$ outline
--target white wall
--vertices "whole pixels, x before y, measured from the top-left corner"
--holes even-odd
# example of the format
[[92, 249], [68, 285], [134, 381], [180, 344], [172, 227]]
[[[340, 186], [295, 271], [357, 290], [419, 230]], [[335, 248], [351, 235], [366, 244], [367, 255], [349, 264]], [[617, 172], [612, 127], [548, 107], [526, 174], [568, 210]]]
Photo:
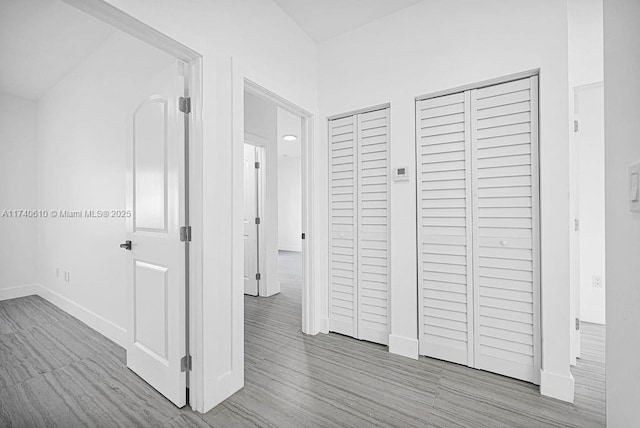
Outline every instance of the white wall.
[[568, 18], [568, 48], [570, 88], [577, 86], [603, 81], [603, 0], [567, 0]]
[[278, 164], [278, 246], [279, 250], [294, 251], [301, 251], [302, 247], [301, 243], [302, 223], [301, 209], [302, 205], [301, 180], [301, 159], [298, 157], [280, 157]]
[[[568, 118], [567, 1], [457, 0], [425, 1], [322, 44], [319, 49], [319, 89], [322, 117], [389, 102], [391, 106], [391, 166], [415, 165], [414, 97], [430, 93], [540, 67], [540, 101], [542, 288], [542, 393], [569, 401], [573, 400], [573, 379], [569, 370], [569, 231]], [[415, 178], [408, 182], [392, 183], [391, 208], [392, 275], [390, 351], [416, 357], [418, 351], [417, 288], [415, 198]], [[326, 121], [323, 126], [323, 172], [326, 182]]]
[[637, 78], [640, 74], [640, 3], [636, 0], [604, 0], [605, 110], [605, 203], [606, 240], [607, 312], [606, 365], [607, 425], [611, 427], [635, 427], [638, 423], [638, 405], [640, 401], [640, 365], [637, 360], [640, 353], [640, 342], [638, 336], [640, 329], [640, 229], [640, 213], [630, 213], [628, 199], [628, 168], [631, 163], [640, 162], [640, 103], [640, 82]]
[[34, 210], [38, 208], [37, 201], [36, 134], [36, 104], [32, 101], [0, 93], [0, 237], [0, 291], [0, 300], [31, 294], [30, 286], [36, 282], [37, 250], [36, 252], [37, 236], [36, 225], [37, 219], [33, 217], [10, 217], [11, 213], [4, 210]]
[[[40, 209], [53, 210], [125, 210], [125, 189], [127, 130], [127, 118], [138, 99], [138, 90], [152, 77], [175, 60], [163, 53], [123, 33], [116, 33], [59, 82], [45, 93], [38, 103], [38, 201]], [[50, 218], [38, 220], [38, 281], [42, 286], [43, 295], [79, 317], [118, 343], [123, 344], [128, 323], [127, 294], [127, 267], [129, 255], [118, 246], [126, 237], [125, 218]], [[64, 270], [70, 273], [69, 282], [64, 281]], [[57, 267], [61, 272], [60, 277], [55, 276]]]

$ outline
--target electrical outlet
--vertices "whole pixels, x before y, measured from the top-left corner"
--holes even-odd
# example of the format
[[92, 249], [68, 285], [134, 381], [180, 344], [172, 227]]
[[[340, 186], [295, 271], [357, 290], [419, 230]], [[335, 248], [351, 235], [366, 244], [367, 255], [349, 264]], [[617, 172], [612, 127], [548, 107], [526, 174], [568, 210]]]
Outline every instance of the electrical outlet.
[[602, 278], [603, 277], [594, 275], [592, 278], [592, 286], [595, 288], [602, 288]]

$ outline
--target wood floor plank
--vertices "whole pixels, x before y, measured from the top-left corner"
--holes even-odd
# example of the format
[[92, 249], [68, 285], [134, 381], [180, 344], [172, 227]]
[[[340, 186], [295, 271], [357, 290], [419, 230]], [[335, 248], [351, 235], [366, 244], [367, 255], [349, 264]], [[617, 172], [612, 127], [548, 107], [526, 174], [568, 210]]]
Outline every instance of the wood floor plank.
[[0, 427], [131, 427], [266, 427], [426, 427], [529, 427], [533, 426], [596, 427], [605, 425], [604, 353], [605, 327], [582, 323], [582, 357], [572, 371], [576, 381], [575, 405], [539, 395], [539, 387], [513, 379], [426, 357], [414, 360], [390, 354], [387, 347], [336, 334], [306, 336], [301, 333], [301, 264], [300, 253], [280, 252], [281, 293], [268, 298], [245, 296], [245, 387], [205, 415], [177, 408], [126, 367], [126, 355], [123, 349], [43, 299], [33, 296], [0, 302]]

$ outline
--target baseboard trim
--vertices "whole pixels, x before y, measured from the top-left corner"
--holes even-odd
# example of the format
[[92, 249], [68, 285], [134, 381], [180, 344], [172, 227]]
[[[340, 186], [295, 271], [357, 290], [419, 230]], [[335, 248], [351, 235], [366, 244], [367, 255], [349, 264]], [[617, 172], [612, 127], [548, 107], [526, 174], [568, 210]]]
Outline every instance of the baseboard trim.
[[327, 318], [320, 318], [319, 323], [319, 332], [321, 333], [328, 334], [329, 332], [329, 319]]
[[29, 284], [27, 285], [17, 286], [13, 287], [0, 289], [0, 301], [18, 298], [30, 296], [36, 294], [36, 284]]
[[401, 336], [393, 335], [389, 335], [389, 352], [395, 354], [403, 356], [414, 359], [418, 359], [419, 353], [418, 347], [419, 343], [417, 339], [409, 338]]
[[303, 252], [302, 251], [301, 245], [297, 245], [291, 244], [292, 245], [286, 244], [282, 244], [284, 245], [279, 245], [278, 250], [281, 251], [299, 252]]
[[55, 292], [42, 284], [34, 285], [35, 293], [67, 313], [90, 327], [122, 347], [125, 347], [127, 334], [125, 329], [89, 310], [69, 299]]
[[558, 375], [541, 370], [541, 376], [540, 393], [543, 395], [567, 402], [572, 403], [574, 402], [574, 397], [575, 381], [570, 372], [568, 376]]

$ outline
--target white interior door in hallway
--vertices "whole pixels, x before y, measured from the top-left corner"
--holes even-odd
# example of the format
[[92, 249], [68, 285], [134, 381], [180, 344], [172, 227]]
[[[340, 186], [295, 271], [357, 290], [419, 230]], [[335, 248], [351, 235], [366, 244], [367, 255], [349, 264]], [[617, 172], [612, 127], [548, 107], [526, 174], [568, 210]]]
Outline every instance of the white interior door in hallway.
[[185, 117], [178, 109], [179, 98], [184, 92], [184, 80], [176, 62], [150, 82], [130, 118], [127, 185], [127, 209], [133, 213], [127, 220], [127, 242], [120, 246], [131, 251], [129, 279], [130, 283], [130, 319], [127, 344], [127, 366], [179, 407], [186, 405], [186, 371], [182, 371], [182, 359], [186, 354], [186, 318], [185, 273], [186, 261], [185, 242], [181, 241], [180, 227], [185, 224], [185, 163]]
[[540, 289], [538, 195], [538, 77], [526, 78], [418, 101], [416, 105], [417, 183], [419, 282], [419, 354], [467, 365], [539, 384], [540, 372]]
[[259, 217], [259, 172], [258, 174], [259, 157], [258, 148], [252, 145], [244, 143], [244, 208], [243, 212], [244, 244], [244, 293], [249, 295], [256, 296], [259, 294], [259, 227], [258, 221]]
[[388, 345], [389, 329], [389, 291], [390, 271], [389, 231], [390, 217], [389, 164], [389, 107], [377, 110], [353, 115], [329, 121], [330, 171], [330, 330], [360, 339]]

